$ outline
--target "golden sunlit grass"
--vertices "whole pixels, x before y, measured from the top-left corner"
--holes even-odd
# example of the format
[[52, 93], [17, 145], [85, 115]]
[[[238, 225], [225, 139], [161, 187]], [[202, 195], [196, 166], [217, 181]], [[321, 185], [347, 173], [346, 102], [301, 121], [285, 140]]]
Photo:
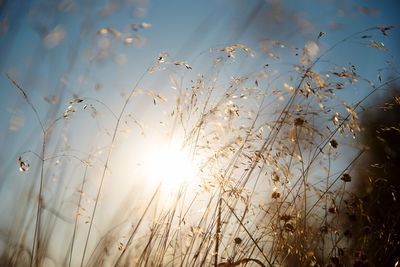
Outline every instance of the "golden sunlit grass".
[[[306, 43], [299, 61], [294, 62], [290, 71], [273, 71], [269, 65], [244, 74], [236, 64], [257, 56], [253, 50], [240, 43], [209, 50], [210, 67], [205, 70], [193, 63], [171, 59], [163, 51], [136, 83], [123, 96], [123, 101], [115, 112], [103, 101], [87, 97], [74, 96], [56, 118], [43, 120], [26, 89], [10, 75], [6, 76], [33, 112], [41, 129], [40, 153], [30, 151], [22, 153], [17, 161], [20, 172], [34, 176], [26, 203], [20, 203], [21, 214], [15, 214], [14, 223], [7, 234], [7, 246], [2, 255], [1, 264], [12, 266], [176, 266], [340, 266], [365, 263], [367, 259], [350, 256], [355, 253], [352, 249], [349, 230], [343, 228], [351, 216], [366, 217], [357, 201], [361, 201], [349, 190], [354, 164], [366, 150], [344, 145], [360, 135], [358, 112], [370, 96], [396, 81], [397, 77], [376, 84], [358, 74], [355, 66], [338, 66], [332, 63], [317, 70], [316, 66], [335, 48], [349, 41], [364, 39], [367, 34], [387, 35], [391, 27], [373, 27], [348, 36], [321, 52], [315, 41]], [[94, 121], [102, 121], [101, 110], [113, 118], [101, 133], [93, 134], [93, 146], [85, 156], [75, 154], [65, 139], [54, 145], [55, 134], [79, 123], [81, 112], [90, 110]], [[160, 131], [159, 138], [132, 152], [137, 158], [118, 158], [115, 153], [125, 139], [134, 138], [138, 147], [147, 131]], [[166, 72], [172, 88], [167, 98], [156, 90], [139, 89], [146, 79], [154, 80]], [[353, 104], [344, 103], [335, 95], [360, 83], [370, 90]], [[109, 207], [107, 200], [122, 197], [123, 193], [110, 191], [110, 186], [127, 179], [142, 180], [131, 188], [123, 188], [128, 192], [119, 207]], [[151, 104], [149, 116], [139, 120], [133, 112], [137, 98]], [[134, 166], [134, 162], [143, 162], [143, 172], [113, 175], [116, 169], [125, 164]], [[128, 42], [123, 33], [109, 28], [102, 28], [96, 34]], [[169, 137], [182, 132], [182, 139], [159, 142], [165, 128]], [[49, 177], [57, 175], [59, 184], [53, 186]], [[135, 30], [149, 28], [151, 24], [138, 24]], [[96, 145], [96, 138], [106, 141], [106, 146]], [[62, 150], [62, 156], [52, 155], [54, 148]], [[364, 235], [353, 242], [368, 242]], [[71, 131], [67, 135], [75, 136], [83, 133]], [[143, 190], [147, 185], [151, 192], [145, 195]], [[382, 49], [374, 44], [368, 48]], [[343, 154], [353, 155], [349, 160]], [[205, 72], [197, 75], [191, 71]]]

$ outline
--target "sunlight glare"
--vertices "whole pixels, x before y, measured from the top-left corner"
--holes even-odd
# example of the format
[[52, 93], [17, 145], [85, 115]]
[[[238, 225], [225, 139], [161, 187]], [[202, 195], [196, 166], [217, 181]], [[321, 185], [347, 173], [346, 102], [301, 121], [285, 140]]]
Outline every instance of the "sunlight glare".
[[179, 146], [171, 143], [170, 145], [158, 146], [150, 150], [146, 159], [146, 166], [148, 178], [155, 184], [163, 183], [163, 189], [172, 190], [177, 190], [181, 186], [195, 180], [196, 172], [196, 168], [194, 163], [191, 159], [189, 153], [179, 148]]

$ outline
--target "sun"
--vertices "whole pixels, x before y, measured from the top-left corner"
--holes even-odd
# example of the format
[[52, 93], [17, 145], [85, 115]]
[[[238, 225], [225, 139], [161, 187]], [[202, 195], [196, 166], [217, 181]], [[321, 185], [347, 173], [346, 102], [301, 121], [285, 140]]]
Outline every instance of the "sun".
[[176, 190], [181, 186], [195, 181], [197, 169], [196, 164], [188, 152], [175, 143], [171, 143], [167, 145], [160, 145], [152, 147], [147, 154], [146, 161], [146, 171], [148, 177], [152, 183], [162, 184], [164, 190]]

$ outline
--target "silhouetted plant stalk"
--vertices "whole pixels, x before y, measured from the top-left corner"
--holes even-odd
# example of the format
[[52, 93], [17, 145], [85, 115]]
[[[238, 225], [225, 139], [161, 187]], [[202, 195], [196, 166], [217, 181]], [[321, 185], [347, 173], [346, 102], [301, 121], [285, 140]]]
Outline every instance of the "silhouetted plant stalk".
[[140, 82], [141, 82], [147, 72], [147, 71], [142, 74], [142, 75], [132, 89], [126, 99], [117, 119], [114, 129], [110, 147], [108, 151], [106, 159], [102, 173], [99, 186], [97, 192], [91, 218], [90, 220], [89, 227], [86, 239], [81, 262], [80, 266], [82, 267], [83, 266], [86, 253], [87, 247], [89, 241], [92, 228], [97, 209], [98, 203], [102, 189], [105, 176], [111, 156], [113, 146], [116, 139], [117, 133], [120, 125], [121, 119], [125, 111], [127, 105], [131, 99]]
[[[40, 260], [40, 227], [41, 217], [42, 203], [43, 199], [42, 197], [42, 193], [44, 174], [44, 164], [46, 141], [46, 131], [38, 113], [34, 105], [33, 105], [24, 89], [11, 77], [7, 73], [6, 75], [7, 79], [19, 90], [23, 97], [24, 101], [28, 103], [29, 106], [33, 112], [39, 125], [40, 125], [42, 135], [42, 139], [40, 159], [40, 170], [39, 189], [38, 198], [37, 200], [36, 219], [34, 231], [34, 236], [32, 244], [30, 266], [39, 266]], [[36, 247], [36, 257], [34, 260], [35, 252]]]
[[222, 197], [220, 194], [218, 202], [218, 206], [217, 225], [216, 229], [215, 246], [215, 252], [214, 250], [215, 255], [214, 262], [214, 266], [218, 266], [218, 261], [219, 243], [220, 237], [219, 237], [221, 234], [221, 215], [222, 211], [221, 210], [222, 201], [221, 197]]
[[159, 192], [162, 185], [161, 182], [156, 189], [139, 220], [136, 224], [135, 228], [133, 229], [131, 235], [130, 233], [129, 238], [126, 244], [119, 255], [118, 256], [116, 261], [115, 266], [119, 266], [120, 263], [122, 259], [125, 254], [128, 247], [132, 244], [132, 240], [140, 227], [143, 220], [147, 214], [156, 197], [159, 193]]
[[75, 241], [77, 228], [78, 224], [78, 220], [80, 213], [81, 204], [84, 190], [84, 188], [87, 176], [88, 165], [86, 165], [85, 168], [82, 180], [82, 183], [79, 192], [79, 198], [77, 207], [76, 212], [74, 224], [74, 229], [73, 231], [71, 244], [69, 258], [68, 266], [70, 267], [71, 265], [74, 248]]

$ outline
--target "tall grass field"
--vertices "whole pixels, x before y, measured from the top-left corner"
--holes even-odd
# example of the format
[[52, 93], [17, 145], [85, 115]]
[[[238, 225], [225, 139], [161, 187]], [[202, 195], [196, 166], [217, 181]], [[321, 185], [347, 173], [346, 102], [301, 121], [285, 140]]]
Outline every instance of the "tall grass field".
[[[361, 28], [349, 26], [342, 31], [313, 24], [309, 31], [301, 30], [307, 25], [291, 1], [212, 1], [209, 11], [215, 5], [226, 10], [226, 15], [212, 11], [201, 23], [194, 22], [207, 3], [164, 3], [158, 1], [0, 1], [1, 101], [0, 206], [0, 266], [182, 266], [274, 266], [400, 266], [399, 183], [399, 73], [397, 25], [364, 23]], [[260, 25], [265, 20], [277, 23], [266, 38]], [[380, 17], [365, 7], [354, 11], [373, 18]], [[168, 26], [174, 29], [174, 35], [167, 35]], [[179, 27], [173, 24], [185, 20]], [[187, 34], [186, 42], [179, 42]]]

